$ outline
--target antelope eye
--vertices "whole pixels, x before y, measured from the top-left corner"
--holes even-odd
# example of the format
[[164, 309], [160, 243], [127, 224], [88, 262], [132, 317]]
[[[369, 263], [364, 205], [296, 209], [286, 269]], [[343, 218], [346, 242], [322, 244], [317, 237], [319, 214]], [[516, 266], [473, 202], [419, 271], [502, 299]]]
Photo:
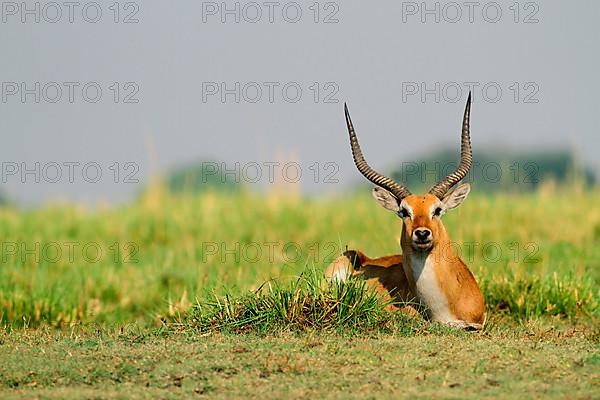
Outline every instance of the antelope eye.
[[441, 207], [437, 207], [434, 211], [434, 216], [439, 216], [437, 217], [441, 216], [442, 212], [443, 211]]
[[404, 208], [402, 208], [398, 213], [398, 214], [401, 218], [405, 218], [409, 216], [409, 215], [408, 211]]

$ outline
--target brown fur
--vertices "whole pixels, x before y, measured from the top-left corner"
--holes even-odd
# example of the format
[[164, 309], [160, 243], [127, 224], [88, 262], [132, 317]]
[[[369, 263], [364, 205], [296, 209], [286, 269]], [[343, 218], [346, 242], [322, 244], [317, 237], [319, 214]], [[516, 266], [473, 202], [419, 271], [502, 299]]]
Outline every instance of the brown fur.
[[352, 276], [367, 280], [367, 285], [383, 295], [383, 300], [394, 302], [386, 307], [390, 311], [400, 310], [410, 315], [417, 316], [418, 312], [415, 307], [416, 297], [411, 290], [403, 270], [402, 261], [402, 255], [398, 255], [386, 256], [375, 259], [370, 258], [360, 251], [354, 250], [347, 250], [337, 260], [330, 264], [326, 272], [326, 276], [330, 279], [338, 268], [347, 268]]
[[[366, 279], [371, 287], [396, 302], [420, 302], [427, 306], [427, 302], [419, 298], [417, 284], [420, 277], [415, 275], [415, 266], [411, 265], [411, 260], [420, 257], [426, 257], [428, 261], [433, 257], [433, 270], [437, 284], [436, 288], [426, 287], [429, 291], [433, 290], [444, 297], [447, 302], [449, 311], [458, 322], [450, 325], [473, 329], [481, 329], [485, 315], [485, 306], [483, 296], [474, 277], [463, 261], [456, 255], [441, 219], [431, 217], [431, 209], [441, 202], [438, 198], [430, 194], [422, 196], [410, 195], [402, 202], [412, 208], [412, 218], [404, 218], [401, 239], [402, 255], [395, 255], [372, 259], [357, 250], [346, 251], [343, 256], [351, 266], [349, 270], [351, 276]], [[412, 235], [415, 228], [427, 228], [431, 230], [433, 242], [430, 249], [425, 250], [413, 248]], [[329, 265], [327, 274], [330, 278], [342, 264], [339, 260]], [[435, 315], [427, 315], [435, 319]], [[411, 310], [404, 310], [412, 314]]]
[[[403, 200], [412, 207], [414, 215], [412, 219], [404, 219], [401, 240], [402, 249], [406, 259], [417, 252], [410, 243], [414, 228], [426, 227], [432, 231], [433, 241], [433, 246], [428, 255], [435, 260], [435, 273], [440, 289], [447, 299], [450, 310], [457, 319], [470, 323], [483, 324], [485, 313], [485, 306], [483, 296], [474, 277], [463, 261], [457, 256], [452, 246], [446, 230], [440, 218], [432, 218], [429, 211], [440, 201], [434, 195], [428, 194], [421, 196], [411, 195]], [[409, 283], [414, 290], [415, 279], [410, 268], [404, 268], [409, 279]]]

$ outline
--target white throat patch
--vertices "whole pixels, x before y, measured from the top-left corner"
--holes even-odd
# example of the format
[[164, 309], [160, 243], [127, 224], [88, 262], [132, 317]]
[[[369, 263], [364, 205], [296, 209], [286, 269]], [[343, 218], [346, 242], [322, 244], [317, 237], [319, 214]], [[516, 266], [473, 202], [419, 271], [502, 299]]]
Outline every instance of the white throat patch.
[[432, 319], [441, 322], [450, 323], [456, 320], [455, 316], [450, 312], [448, 302], [446, 297], [442, 291], [435, 274], [433, 256], [430, 254], [411, 254], [409, 261], [415, 283], [418, 299], [428, 308]]

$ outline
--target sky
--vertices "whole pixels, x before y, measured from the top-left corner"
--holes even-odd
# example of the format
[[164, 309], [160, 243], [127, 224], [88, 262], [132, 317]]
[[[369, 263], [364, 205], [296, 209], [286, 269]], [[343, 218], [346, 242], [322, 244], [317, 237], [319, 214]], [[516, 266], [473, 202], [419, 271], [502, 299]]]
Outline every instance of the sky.
[[473, 90], [471, 135], [474, 149], [504, 148], [513, 151], [536, 149], [569, 149], [594, 168], [600, 171], [599, 92], [600, 84], [600, 3], [589, 1], [410, 2], [384, 1], [310, 2], [161, 1], [115, 2], [2, 2], [0, 28], [1, 97], [0, 102], [0, 189], [21, 204], [35, 206], [48, 201], [67, 200], [90, 204], [107, 203], [117, 204], [132, 200], [151, 176], [193, 163], [210, 162], [209, 171], [227, 171], [233, 178], [266, 190], [279, 182], [295, 183], [305, 194], [340, 193], [362, 180], [351, 160], [342, 106], [347, 102], [367, 160], [379, 171], [387, 174], [394, 166], [450, 145], [458, 150], [461, 119], [469, 87]]

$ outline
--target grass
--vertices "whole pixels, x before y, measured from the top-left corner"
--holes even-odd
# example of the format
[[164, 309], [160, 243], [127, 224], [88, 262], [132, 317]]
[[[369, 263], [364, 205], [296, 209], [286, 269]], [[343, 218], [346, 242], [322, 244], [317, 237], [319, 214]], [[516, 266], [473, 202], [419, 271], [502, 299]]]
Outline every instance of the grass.
[[399, 314], [391, 314], [383, 310], [386, 304], [376, 293], [366, 290], [364, 282], [358, 281], [327, 283], [321, 274], [313, 269], [307, 269], [299, 278], [283, 285], [276, 281], [271, 281], [255, 292], [238, 297], [225, 296], [221, 298], [215, 295], [213, 301], [205, 299], [198, 302], [186, 318], [175, 326], [200, 332], [214, 332], [271, 334], [285, 331], [302, 332], [314, 330], [329, 332], [361, 334], [371, 331], [385, 331], [399, 333], [398, 328], [404, 328], [405, 333], [411, 332], [415, 326], [422, 326], [424, 321]]
[[[399, 252], [400, 221], [377, 206], [368, 194], [320, 201], [278, 196], [266, 197], [251, 194], [231, 195], [212, 193], [201, 196], [172, 196], [154, 193], [122, 208], [90, 211], [71, 206], [51, 206], [44, 209], [24, 212], [12, 209], [0, 209], [0, 235], [3, 239], [0, 267], [0, 324], [12, 326], [35, 326], [46, 324], [61, 328], [92, 323], [109, 326], [134, 322], [147, 326], [156, 326], [160, 321], [185, 312], [199, 300], [213, 294], [239, 296], [276, 277], [283, 285], [297, 278], [307, 267], [321, 269], [341, 252], [346, 244], [374, 257]], [[600, 201], [600, 192], [542, 193], [523, 195], [471, 196], [462, 207], [444, 217], [450, 236], [482, 286], [490, 309], [525, 319], [552, 316], [572, 319], [598, 317], [598, 284], [600, 280], [600, 208], [592, 206]]]
[[0, 265], [0, 391], [3, 397], [175, 397], [186, 395], [233, 397], [249, 394], [270, 398], [287, 391], [301, 397], [372, 397], [508, 397], [517, 392], [526, 397], [595, 397], [599, 382], [600, 220], [600, 191], [559, 190], [526, 194], [471, 195], [462, 207], [445, 216], [445, 224], [459, 252], [480, 283], [488, 305], [488, 319], [483, 333], [469, 334], [413, 318], [383, 312], [384, 304], [359, 281], [328, 286], [320, 273], [347, 245], [373, 256], [397, 253], [401, 222], [375, 204], [367, 193], [323, 200], [244, 193], [170, 196], [158, 188], [127, 206], [90, 211], [73, 205], [55, 205], [36, 210], [0, 209], [1, 260]]
[[350, 338], [312, 333], [269, 336], [216, 334], [207, 336], [187, 333], [162, 335], [100, 330], [89, 333], [27, 331], [0, 337], [3, 343], [0, 347], [0, 391], [4, 387], [3, 398], [180, 398], [185, 397], [232, 398], [249, 397], [273, 399], [285, 397], [304, 398], [515, 398], [561, 398], [590, 399], [597, 397], [600, 375], [598, 344], [575, 335], [560, 336], [555, 332], [534, 334], [517, 338], [510, 334], [469, 334], [458, 332], [430, 332], [426, 330], [410, 336], [375, 334]]
[[[299, 278], [286, 284], [271, 280], [257, 291], [239, 297], [227, 295], [221, 297], [217, 295], [199, 300], [179, 325], [203, 332], [272, 333], [280, 331], [302, 331], [314, 329], [330, 332], [346, 333], [350, 332], [361, 333], [375, 329], [389, 332], [392, 326], [396, 335], [402, 327], [404, 335], [422, 328], [423, 320], [388, 313], [383, 309], [387, 304], [374, 292], [366, 290], [364, 281], [352, 281], [327, 283], [320, 272], [307, 268]], [[591, 325], [598, 319], [598, 297], [594, 295], [596, 288], [588, 282], [582, 281], [579, 286], [573, 282], [561, 283], [555, 273], [554, 280], [532, 279], [521, 279], [511, 276], [502, 281], [494, 282], [485, 281], [484, 288], [491, 321], [507, 324], [524, 324], [533, 322], [571, 324], [583, 323]], [[581, 292], [586, 298], [579, 298]]]

